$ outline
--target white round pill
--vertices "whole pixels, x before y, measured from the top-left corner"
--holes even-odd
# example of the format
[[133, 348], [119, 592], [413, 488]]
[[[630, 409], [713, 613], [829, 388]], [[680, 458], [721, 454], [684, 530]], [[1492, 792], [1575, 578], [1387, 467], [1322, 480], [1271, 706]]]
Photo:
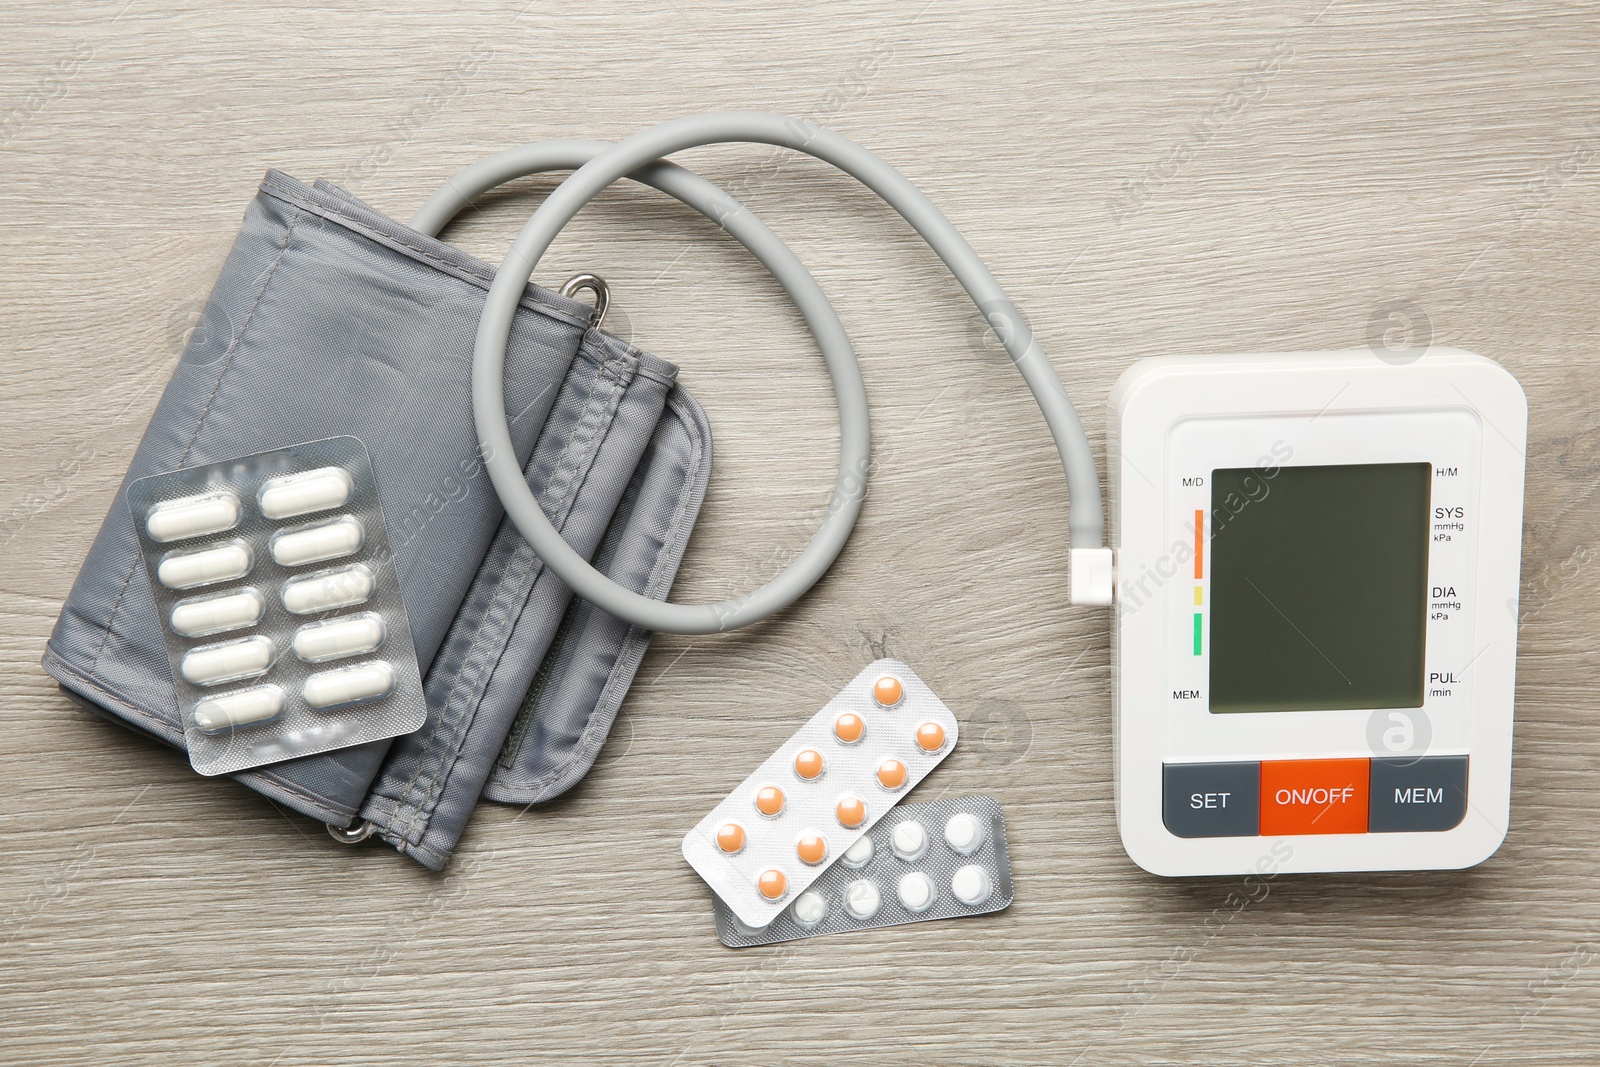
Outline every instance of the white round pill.
[[303, 687], [303, 698], [313, 707], [324, 710], [364, 702], [385, 696], [394, 690], [395, 678], [393, 669], [387, 662], [376, 661], [358, 666], [320, 672], [307, 678]]
[[170, 617], [170, 627], [181, 636], [192, 637], [205, 636], [251, 625], [259, 621], [265, 609], [264, 598], [254, 589], [243, 589], [222, 595], [181, 601], [173, 607]]
[[927, 850], [928, 842], [926, 831], [920, 822], [908, 820], [897, 824], [892, 833], [892, 846], [895, 854], [900, 858], [907, 861], [913, 861], [921, 857]]
[[150, 510], [146, 518], [146, 531], [150, 538], [158, 542], [167, 542], [216, 533], [232, 529], [239, 521], [241, 510], [239, 499], [230, 492], [172, 500], [157, 505]]
[[370, 612], [349, 617], [304, 625], [295, 633], [292, 643], [293, 652], [303, 661], [314, 663], [337, 659], [369, 652], [375, 649], [383, 642], [385, 631], [383, 620], [379, 615]]
[[936, 893], [933, 883], [926, 874], [920, 871], [913, 871], [903, 876], [899, 881], [897, 887], [897, 895], [901, 903], [909, 912], [920, 913], [927, 911], [932, 905], [935, 899]]
[[959, 901], [970, 906], [977, 906], [988, 900], [993, 891], [992, 881], [987, 871], [980, 865], [973, 864], [964, 866], [957, 870], [952, 878], [951, 892]]
[[792, 915], [797, 925], [809, 929], [820, 923], [827, 914], [828, 906], [826, 899], [819, 893], [814, 891], [807, 891], [799, 896], [792, 905]]
[[266, 672], [271, 664], [274, 652], [273, 642], [267, 637], [258, 635], [240, 640], [193, 649], [185, 653], [180, 662], [180, 675], [193, 685], [206, 686], [257, 676]]
[[841, 861], [845, 867], [852, 869], [860, 869], [870, 862], [874, 853], [874, 846], [870, 837], [864, 835], [848, 849], [841, 857]]
[[328, 467], [294, 474], [277, 477], [264, 482], [258, 494], [258, 502], [261, 512], [270, 519], [279, 520], [342, 506], [350, 497], [353, 487], [353, 479], [347, 471], [338, 467]]
[[858, 880], [848, 885], [845, 895], [845, 908], [850, 915], [859, 920], [869, 920], [877, 914], [881, 904], [881, 896], [875, 884], [866, 880]]
[[357, 564], [331, 573], [294, 578], [285, 583], [282, 590], [282, 599], [286, 609], [295, 614], [312, 614], [360, 604], [370, 598], [375, 587], [375, 580], [372, 573], [365, 565]]
[[944, 828], [944, 838], [951, 849], [962, 855], [969, 855], [977, 851], [984, 841], [984, 828], [977, 818], [968, 813], [959, 813], [950, 817]]
[[175, 553], [166, 557], [157, 566], [157, 579], [168, 588], [182, 590], [242, 577], [250, 571], [252, 560], [251, 552], [245, 544], [237, 542], [191, 552]]
[[274, 718], [283, 708], [284, 693], [278, 686], [269, 684], [233, 693], [212, 697], [199, 701], [195, 706], [193, 717], [196, 727], [206, 733], [214, 733], [229, 728], [261, 722]]
[[281, 531], [274, 536], [269, 547], [273, 558], [281, 566], [292, 567], [326, 561], [351, 554], [359, 550], [364, 542], [364, 531], [359, 521], [350, 515], [312, 527], [291, 531]]

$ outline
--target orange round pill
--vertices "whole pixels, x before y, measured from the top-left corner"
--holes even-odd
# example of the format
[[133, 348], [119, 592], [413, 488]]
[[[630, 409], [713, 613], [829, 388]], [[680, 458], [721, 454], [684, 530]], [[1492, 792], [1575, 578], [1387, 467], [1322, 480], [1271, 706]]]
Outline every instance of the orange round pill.
[[858, 797], [847, 795], [840, 798], [836, 805], [836, 816], [840, 824], [848, 828], [854, 828], [860, 826], [865, 820], [867, 816], [866, 804]]
[[916, 741], [920, 748], [927, 752], [936, 752], [944, 746], [946, 736], [944, 728], [938, 723], [930, 721], [922, 723], [916, 730]]
[[820, 864], [826, 858], [828, 851], [826, 839], [820, 833], [806, 833], [799, 838], [796, 848], [799, 858], [808, 865]]
[[804, 749], [797, 754], [794, 761], [794, 768], [798, 777], [806, 781], [814, 781], [822, 775], [824, 768], [823, 755], [814, 749]]
[[766, 869], [759, 875], [757, 883], [760, 893], [769, 900], [777, 900], [783, 896], [787, 887], [787, 880], [782, 871], [775, 869]]
[[898, 705], [904, 697], [904, 688], [902, 682], [894, 676], [886, 675], [878, 679], [873, 686], [873, 696], [877, 703], [885, 707], [892, 707]]
[[861, 716], [853, 712], [844, 712], [837, 717], [834, 726], [835, 735], [842, 743], [851, 744], [860, 740], [865, 731], [865, 722]]
[[906, 765], [898, 759], [890, 757], [881, 762], [876, 771], [877, 780], [885, 789], [896, 790], [902, 787], [907, 780], [908, 772]]
[[746, 841], [746, 833], [742, 826], [736, 823], [730, 822], [719, 827], [716, 833], [716, 843], [721, 851], [731, 855], [739, 852], [744, 848]]
[[755, 802], [755, 806], [762, 815], [769, 817], [775, 817], [783, 811], [785, 803], [785, 796], [781, 789], [774, 786], [766, 786], [757, 791]]

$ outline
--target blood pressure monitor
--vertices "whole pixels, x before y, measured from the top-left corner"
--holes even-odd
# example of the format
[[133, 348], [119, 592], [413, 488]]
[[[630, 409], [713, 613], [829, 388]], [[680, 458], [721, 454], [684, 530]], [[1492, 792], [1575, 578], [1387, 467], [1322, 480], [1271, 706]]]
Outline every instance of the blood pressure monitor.
[[1146, 359], [1122, 375], [1111, 397], [1110, 467], [1117, 596], [1113, 644], [1118, 822], [1125, 849], [1142, 868], [1163, 875], [1461, 868], [1489, 858], [1504, 837], [1508, 821], [1526, 414], [1522, 388], [1498, 363], [1465, 352], [1435, 349], [1418, 356], [1362, 352]]

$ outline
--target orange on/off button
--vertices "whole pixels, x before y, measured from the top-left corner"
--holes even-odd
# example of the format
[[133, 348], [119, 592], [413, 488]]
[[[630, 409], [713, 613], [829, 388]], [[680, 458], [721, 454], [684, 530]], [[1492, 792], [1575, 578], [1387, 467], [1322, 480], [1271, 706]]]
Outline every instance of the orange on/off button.
[[1364, 759], [1327, 759], [1323, 760], [1263, 761], [1260, 766], [1260, 833], [1264, 836], [1315, 834], [1367, 833], [1370, 760]]

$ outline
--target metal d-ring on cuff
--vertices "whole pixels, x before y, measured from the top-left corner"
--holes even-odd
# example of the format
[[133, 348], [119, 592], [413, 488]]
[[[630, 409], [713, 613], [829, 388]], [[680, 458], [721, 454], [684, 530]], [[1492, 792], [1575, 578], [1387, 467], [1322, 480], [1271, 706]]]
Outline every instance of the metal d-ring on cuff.
[[330, 825], [326, 826], [327, 831], [333, 839], [343, 844], [350, 845], [359, 844], [371, 836], [377, 831], [377, 827], [369, 821], [364, 820], [354, 826], [343, 828]]
[[603, 277], [590, 273], [580, 273], [572, 276], [564, 283], [559, 291], [562, 296], [575, 299], [576, 294], [583, 291], [592, 292], [595, 298], [592, 326], [598, 330], [603, 324], [609, 304], [609, 288]]

